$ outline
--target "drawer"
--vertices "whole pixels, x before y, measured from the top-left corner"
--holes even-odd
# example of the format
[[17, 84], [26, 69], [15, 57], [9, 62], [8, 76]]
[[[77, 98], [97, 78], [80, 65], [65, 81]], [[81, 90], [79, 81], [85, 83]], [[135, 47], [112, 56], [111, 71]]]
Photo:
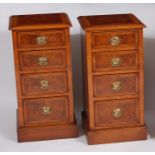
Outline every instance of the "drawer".
[[126, 74], [108, 75], [102, 75], [94, 76], [94, 80], [93, 78], [94, 84], [94, 96], [97, 97], [105, 97], [109, 96], [109, 97], [113, 96], [126, 95], [137, 94], [138, 92], [138, 76], [136, 73], [134, 74], [129, 73], [131, 74]]
[[94, 72], [99, 71], [107, 71], [122, 70], [133, 69], [137, 69], [138, 65], [138, 58], [137, 51], [120, 51], [116, 52], [94, 52], [92, 57], [93, 61], [93, 70]]
[[124, 50], [138, 49], [138, 32], [135, 30], [121, 30], [119, 31], [104, 31], [92, 32], [91, 37], [91, 42], [92, 40], [91, 46], [92, 44], [92, 49], [102, 49], [104, 51]]
[[68, 121], [69, 113], [69, 107], [68, 98], [64, 97], [56, 97], [52, 98], [43, 98], [31, 99], [27, 99], [23, 101], [24, 111], [24, 119], [25, 123], [47, 123], [62, 122], [66, 122]]
[[31, 74], [23, 75], [22, 78], [22, 89], [23, 95], [41, 94], [46, 93], [66, 93], [68, 91], [67, 84], [67, 76], [66, 72], [61, 72], [59, 73], [49, 73], [35, 74]]
[[95, 102], [95, 125], [99, 127], [99, 126], [104, 127], [113, 127], [126, 126], [138, 124], [140, 122], [139, 109], [139, 100], [137, 99], [126, 99], [122, 100], [117, 100], [103, 101], [99, 101]]
[[66, 51], [63, 49], [58, 49], [56, 50], [49, 50], [37, 51], [21, 52], [19, 54], [20, 62], [20, 66], [21, 70], [34, 70], [44, 68], [55, 69], [59, 69], [66, 68]]
[[23, 32], [19, 32], [18, 35], [18, 48], [22, 50], [23, 49], [32, 49], [49, 48], [49, 47], [52, 48], [62, 46], [66, 45], [65, 44], [65, 34], [63, 30], [52, 30], [50, 31], [39, 31]]

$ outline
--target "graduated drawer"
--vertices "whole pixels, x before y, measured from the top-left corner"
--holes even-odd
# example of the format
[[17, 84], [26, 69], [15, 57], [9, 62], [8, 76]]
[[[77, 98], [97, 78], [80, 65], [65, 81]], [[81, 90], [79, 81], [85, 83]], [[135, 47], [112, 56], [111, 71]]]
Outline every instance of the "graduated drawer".
[[50, 30], [48, 31], [39, 31], [19, 32], [18, 35], [18, 48], [22, 50], [30, 49], [34, 50], [32, 49], [50, 48], [48, 47], [52, 48], [62, 46], [66, 45], [65, 44], [65, 34], [63, 30]]
[[62, 122], [66, 122], [68, 121], [69, 113], [69, 107], [68, 98], [66, 97], [55, 97], [53, 98], [41, 98], [31, 99], [27, 99], [23, 101], [24, 111], [24, 117], [25, 123], [37, 123], [35, 124], [42, 123], [47, 123]]
[[22, 91], [23, 95], [41, 94], [46, 93], [66, 93], [68, 91], [67, 84], [67, 76], [66, 72], [57, 72], [53, 73], [48, 73], [34, 74], [30, 74], [22, 75], [21, 79], [22, 83]]
[[21, 52], [19, 54], [20, 62], [20, 66], [21, 70], [33, 70], [46, 68], [53, 69], [61, 69], [66, 67], [66, 51], [63, 49], [57, 49], [55, 50], [49, 50], [37, 51]]
[[100, 75], [94, 76], [93, 80], [94, 86], [94, 96], [97, 97], [107, 97], [107, 96], [111, 97], [125, 95], [138, 94], [138, 74], [134, 73], [129, 73], [131, 74], [125, 74], [107, 75]]
[[95, 102], [95, 126], [100, 127], [113, 127], [126, 126], [138, 124], [140, 119], [139, 116], [139, 101], [136, 97], [135, 99], [131, 99], [115, 100], [99, 101]]
[[137, 51], [131, 50], [133, 51], [125, 51], [109, 52], [95, 52], [92, 54], [93, 66], [93, 70], [94, 72], [99, 71], [107, 71], [122, 70], [133, 69], [137, 69], [138, 65], [138, 55]]
[[115, 31], [115, 30], [113, 31], [102, 31], [92, 32], [91, 35], [91, 43], [92, 49], [102, 49], [102, 51], [106, 51], [123, 50], [128, 50], [137, 49], [138, 45], [138, 31], [134, 30], [119, 30]]

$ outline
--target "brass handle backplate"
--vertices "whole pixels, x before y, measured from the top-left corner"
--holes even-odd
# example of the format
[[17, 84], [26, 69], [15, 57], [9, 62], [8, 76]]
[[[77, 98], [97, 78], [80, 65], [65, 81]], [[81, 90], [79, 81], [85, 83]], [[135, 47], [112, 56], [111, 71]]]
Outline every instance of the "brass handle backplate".
[[37, 37], [36, 41], [38, 45], [46, 45], [47, 43], [47, 38], [44, 36], [41, 36]]
[[116, 46], [119, 45], [121, 41], [120, 37], [116, 36], [114, 36], [110, 39], [110, 43], [112, 46]]
[[45, 115], [47, 115], [51, 113], [51, 108], [49, 107], [44, 106], [46, 107], [42, 107], [42, 113]]
[[39, 57], [38, 59], [38, 63], [40, 66], [44, 66], [48, 65], [48, 58], [46, 57]]
[[49, 85], [49, 82], [47, 80], [44, 80], [40, 81], [40, 83], [41, 87], [39, 88], [44, 89], [48, 89]]
[[121, 65], [122, 61], [122, 59], [120, 58], [113, 58], [111, 61], [111, 66], [113, 67], [117, 67]]
[[121, 89], [122, 87], [122, 85], [120, 81], [116, 81], [112, 83], [112, 90], [117, 91]]
[[117, 118], [122, 116], [122, 112], [121, 108], [115, 108], [112, 112], [112, 116]]

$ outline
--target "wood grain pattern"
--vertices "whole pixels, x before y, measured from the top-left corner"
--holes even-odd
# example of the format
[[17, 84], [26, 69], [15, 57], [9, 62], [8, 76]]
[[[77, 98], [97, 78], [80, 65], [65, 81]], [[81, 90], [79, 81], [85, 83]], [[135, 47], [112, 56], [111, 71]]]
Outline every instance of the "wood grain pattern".
[[[68, 92], [67, 85], [67, 78], [66, 73], [45, 73], [43, 74], [28, 74], [21, 76], [22, 86], [22, 94], [25, 95], [34, 94], [51, 93], [63, 93]], [[46, 89], [42, 88], [42, 83], [40, 82], [44, 81], [44, 80], [48, 82], [47, 85], [48, 85]]]
[[[128, 94], [135, 94], [139, 92], [138, 85], [138, 80], [139, 82], [138, 75], [136, 74], [117, 74], [115, 75], [111, 75], [95, 76], [94, 76], [93, 80], [94, 78], [93, 86], [94, 84], [94, 97], [115, 96], [123, 95]], [[117, 90], [113, 90], [112, 87], [113, 87], [113, 83], [115, 83], [116, 82], [120, 82], [120, 86], [121, 88]]]
[[[124, 50], [129, 50], [136, 49], [138, 45], [138, 40], [137, 35], [138, 35], [137, 31], [133, 29], [128, 29], [130, 30], [119, 30], [113, 31], [115, 30], [111, 31], [102, 31], [92, 32], [91, 37], [92, 37], [91, 39], [92, 49], [102, 49], [102, 51], [106, 50], [107, 51]], [[119, 44], [115, 46], [111, 45], [111, 44], [110, 40], [115, 36], [116, 36], [120, 38], [120, 42]]]
[[[84, 16], [78, 17], [81, 27], [82, 56], [83, 66], [83, 76], [85, 104], [85, 114], [83, 123], [85, 127], [88, 143], [89, 144], [96, 144], [114, 142], [118, 142], [134, 140], [142, 140], [147, 138], [146, 131], [146, 127], [144, 123], [144, 74], [143, 61], [144, 57], [143, 52], [143, 32], [144, 24], [132, 14], [123, 14], [119, 15], [104, 15]], [[127, 133], [121, 136], [121, 132]]]
[[[99, 127], [109, 128], [110, 127], [125, 127], [133, 125], [138, 125], [139, 123], [139, 111], [138, 104], [139, 100], [136, 98], [134, 99], [128, 99], [116, 100], [112, 100], [98, 101], [94, 103], [95, 117], [95, 125]], [[118, 108], [121, 110], [121, 116], [119, 117], [114, 117], [113, 115], [113, 111]]]
[[72, 25], [68, 16], [66, 13], [49, 13], [47, 14], [38, 14], [20, 15], [15, 15], [10, 17], [9, 24], [9, 29], [14, 30], [24, 30], [33, 29], [33, 30], [45, 28], [62, 28], [71, 27]]
[[[60, 30], [54, 29], [56, 30], [50, 29], [52, 30], [35, 31], [19, 32], [18, 35], [18, 46], [19, 50], [25, 51], [26, 50], [34, 50], [53, 48], [61, 46], [65, 46], [65, 40], [64, 29], [58, 29]], [[46, 38], [46, 43], [42, 45], [39, 45], [37, 42], [37, 38], [39, 37], [42, 36]]]
[[[138, 55], [137, 51], [129, 51], [125, 52], [123, 51], [120, 51], [116, 52], [97, 52], [92, 54], [93, 56], [92, 55], [93, 66], [93, 70], [94, 72], [103, 71], [116, 71], [116, 70], [118, 71], [123, 70], [125, 71], [129, 69], [137, 69], [138, 67], [138, 58], [137, 54]], [[112, 64], [112, 60], [116, 59], [114, 58], [119, 58], [120, 60], [120, 64], [118, 65], [113, 66]]]
[[[52, 98], [41, 98], [31, 99], [27, 99], [23, 101], [24, 111], [24, 119], [26, 124], [31, 124], [31, 123], [35, 124], [39, 124], [39, 123], [43, 124], [43, 122], [46, 126], [46, 123], [64, 122], [68, 122], [68, 118], [69, 118], [68, 114], [69, 107], [68, 109], [69, 102], [67, 98], [61, 97], [54, 97]], [[49, 109], [49, 113], [44, 113], [43, 109], [44, 107], [48, 107]]]
[[[18, 103], [17, 117], [18, 121], [17, 132], [18, 130], [18, 138], [19, 142], [25, 141], [42, 140], [60, 138], [66, 138], [75, 137], [78, 135], [78, 131], [76, 123], [74, 116], [73, 104], [72, 75], [71, 58], [70, 37], [70, 33], [69, 28], [71, 25], [70, 21], [67, 15], [63, 13], [56, 14], [25, 15], [14, 16], [10, 17], [10, 28], [12, 31], [14, 53], [16, 80]], [[42, 38], [38, 42], [38, 37]], [[45, 116], [44, 113], [49, 113]], [[55, 129], [59, 129], [55, 131]]]
[[[66, 68], [66, 51], [63, 49], [57, 49], [55, 50], [48, 50], [38, 51], [22, 52], [19, 53], [20, 62], [20, 66], [21, 70], [38, 70], [47, 68], [50, 69], [59, 69]], [[47, 63], [46, 65], [39, 63], [39, 59], [43, 57], [45, 57], [47, 59]]]
[[82, 16], [78, 17], [78, 19], [80, 23], [83, 30], [87, 31], [91, 30], [98, 30], [119, 29], [136, 28], [144, 28], [145, 26], [135, 15], [130, 13], [131, 14], [120, 14], [102, 15], [96, 15]]

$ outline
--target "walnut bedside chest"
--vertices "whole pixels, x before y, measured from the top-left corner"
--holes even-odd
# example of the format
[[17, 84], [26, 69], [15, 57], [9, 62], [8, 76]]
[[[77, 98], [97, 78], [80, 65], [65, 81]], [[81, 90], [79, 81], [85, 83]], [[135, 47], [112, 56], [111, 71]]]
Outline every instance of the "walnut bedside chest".
[[10, 17], [10, 29], [12, 30], [13, 40], [14, 54], [16, 74], [16, 80], [18, 100], [18, 108], [17, 112], [18, 126], [18, 142], [44, 140], [62, 138], [69, 138], [78, 136], [77, 126], [74, 118], [73, 105], [72, 78], [71, 56], [70, 41], [70, 36], [69, 27], [71, 27], [70, 21], [68, 17], [65, 13], [56, 13], [54, 14], [23, 15], [19, 15]]
[[144, 74], [143, 65], [143, 28], [146, 26], [132, 14], [120, 14], [116, 15], [108, 15], [86, 16], [82, 16], [78, 18], [81, 25], [82, 50], [84, 83], [85, 110], [82, 114], [83, 118], [83, 123], [89, 144], [109, 143], [114, 142], [130, 141], [147, 139], [147, 133], [144, 121], [144, 81], [143, 72]]

